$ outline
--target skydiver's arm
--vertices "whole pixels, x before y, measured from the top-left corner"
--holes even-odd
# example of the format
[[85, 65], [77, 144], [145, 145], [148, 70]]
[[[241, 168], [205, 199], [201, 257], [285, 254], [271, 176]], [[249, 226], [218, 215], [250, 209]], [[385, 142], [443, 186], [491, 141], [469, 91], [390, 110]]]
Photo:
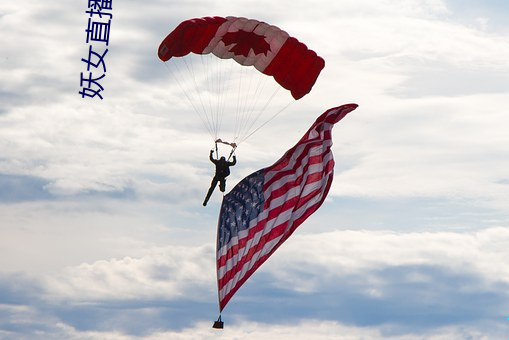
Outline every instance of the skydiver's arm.
[[236, 163], [236, 157], [237, 156], [233, 155], [233, 162], [229, 162], [230, 167], [231, 166], [234, 166]]
[[210, 153], [209, 158], [211, 162], [215, 163], [213, 158], [213, 154], [214, 150], [210, 150]]

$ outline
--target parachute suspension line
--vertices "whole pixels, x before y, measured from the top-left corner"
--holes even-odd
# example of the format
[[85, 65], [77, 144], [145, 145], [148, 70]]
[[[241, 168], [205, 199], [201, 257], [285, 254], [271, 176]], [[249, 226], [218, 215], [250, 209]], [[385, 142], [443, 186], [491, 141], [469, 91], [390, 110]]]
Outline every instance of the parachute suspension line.
[[[213, 135], [213, 131], [211, 130], [210, 126], [204, 118], [206, 115], [205, 110], [202, 102], [202, 108], [203, 112], [201, 112], [199, 107], [193, 99], [190, 93], [185, 88], [185, 87], [179, 78], [170, 68], [167, 63], [169, 62], [163, 62], [166, 68], [174, 80], [178, 85], [182, 92], [193, 108], [193, 110], [201, 120], [203, 124], [211, 135]], [[173, 64], [175, 68], [179, 68], [176, 61], [173, 60]], [[195, 96], [196, 98], [196, 93]]]
[[214, 133], [213, 124], [213, 120], [210, 116], [210, 112], [205, 108], [204, 100], [201, 95], [199, 89], [199, 84], [197, 80], [197, 76], [195, 70], [196, 66], [192, 59], [188, 59], [191, 61], [188, 63], [187, 58], [180, 58], [183, 62], [187, 69], [191, 79], [193, 80], [196, 96], [199, 101], [203, 111], [203, 117], [206, 119], [202, 119], [207, 127], [207, 128], [212, 136], [215, 137], [213, 131]]
[[[214, 118], [213, 120], [215, 128], [215, 134], [214, 138], [217, 140], [220, 129], [220, 117], [222, 117], [222, 111], [221, 102], [222, 92], [220, 87], [222, 76], [222, 72], [217, 71], [218, 66], [216, 62], [216, 70], [213, 69], [214, 64], [209, 56], [202, 55], [202, 61], [207, 57], [207, 68], [206, 73], [209, 84], [209, 88], [213, 90], [208, 93], [211, 113], [213, 114]], [[212, 104], [212, 94], [210, 93], [214, 93], [217, 97], [213, 106]], [[214, 72], [218, 72], [218, 73], [218, 77], [213, 77]], [[216, 145], [216, 152], [217, 150], [217, 143]], [[209, 78], [212, 76], [212, 79]]]
[[208, 55], [200, 55], [203, 70], [206, 77], [205, 88], [201, 93], [208, 98], [209, 107], [208, 112], [210, 118], [212, 130], [214, 131], [214, 141], [218, 138], [221, 128], [222, 120], [224, 116], [224, 102], [223, 79], [224, 73], [218, 60], [212, 57], [209, 53]]
[[238, 145], [234, 144], [230, 146], [232, 146], [232, 149], [227, 160], [229, 161], [234, 154], [235, 150], [236, 150], [237, 146]]
[[245, 141], [246, 140], [267, 124], [277, 117], [280, 114], [293, 104], [295, 101], [296, 100], [292, 101], [291, 101], [284, 107], [277, 112], [271, 117], [253, 131], [250, 133], [237, 144], [239, 144]]
[[[246, 126], [244, 136], [249, 136], [253, 133], [249, 133], [253, 128], [262, 115], [264, 114], [274, 98], [275, 98], [277, 94], [280, 90], [282, 88], [278, 87], [277, 86], [270, 96], [261, 109], [258, 109], [258, 112], [256, 116], [252, 119], [251, 120], [249, 126]], [[255, 130], [259, 129], [271, 120], [281, 112], [289, 106], [289, 104], [293, 102], [293, 101], [288, 104], [271, 118], [270, 117], [268, 121], [262, 123], [262, 125]], [[241, 141], [243, 141], [248, 138], [246, 137]], [[267, 78], [263, 79], [266, 81]]]
[[[250, 114], [250, 109], [248, 105], [249, 100], [253, 93], [251, 89], [252, 87], [253, 77], [245, 75], [245, 78], [243, 74], [242, 78], [247, 80], [241, 84], [244, 94], [241, 98], [243, 99], [241, 106], [239, 108], [239, 123], [237, 129], [236, 137], [240, 138], [242, 133], [243, 127], [249, 118]], [[250, 71], [247, 68], [246, 71]], [[253, 75], [252, 71], [250, 75]]]
[[243, 110], [244, 104], [243, 106], [243, 101], [242, 99], [246, 100], [246, 96], [242, 94], [243, 86], [243, 81], [245, 76], [244, 73], [244, 66], [241, 66], [239, 70], [240, 74], [238, 78], [237, 85], [237, 104], [235, 117], [234, 130], [234, 135], [233, 137], [234, 143], [238, 137], [240, 132], [240, 128], [242, 121], [242, 117], [241, 117]]
[[228, 160], [230, 160], [230, 157], [231, 159], [234, 153], [235, 153], [235, 149], [237, 149], [237, 145], [236, 145], [232, 147], [232, 151], [230, 151], [230, 155], [228, 156]]
[[254, 112], [257, 110], [257, 105], [259, 101], [262, 90], [268, 78], [267, 76], [252, 70], [252, 77], [248, 77], [249, 81], [247, 87], [246, 93], [251, 94], [244, 96], [244, 105], [241, 109], [240, 113], [241, 117], [241, 121], [239, 125], [237, 134], [238, 138], [243, 138], [249, 130], [245, 128], [252, 123], [255, 118], [253, 119]]
[[218, 68], [219, 77], [217, 77], [218, 98], [218, 102], [219, 112], [217, 119], [218, 129], [218, 133], [221, 131], [223, 123], [227, 110], [226, 108], [229, 101], [229, 99], [227, 95], [228, 91], [228, 82], [234, 69], [235, 64], [233, 60], [216, 59], [216, 64]]
[[266, 116], [267, 108], [280, 90], [280, 86], [276, 85], [276, 87], [273, 79], [249, 66], [242, 66], [239, 70], [240, 75], [237, 80], [237, 108], [235, 113], [234, 136], [233, 141], [236, 142], [243, 140], [260, 118], [262, 116]]
[[229, 90], [228, 88], [234, 71], [235, 62], [233, 60], [217, 58], [212, 54], [201, 55], [202, 70], [205, 75], [205, 80], [202, 85], [200, 90], [196, 90], [204, 96], [208, 97], [209, 108], [207, 113], [211, 123], [211, 129], [213, 132], [214, 140], [217, 140], [222, 129], [223, 123], [228, 112], [227, 106], [231, 104], [232, 98], [228, 96]]
[[[211, 125], [211, 129], [213, 132], [213, 138], [216, 139], [217, 137], [217, 127], [215, 123], [216, 120], [213, 119], [214, 111], [211, 110], [212, 106], [211, 98], [210, 94], [207, 94], [206, 98], [208, 102], [208, 106], [209, 110], [204, 110], [208, 113], [207, 117], [209, 117]], [[209, 67], [209, 63], [207, 63], [203, 55], [199, 56], [201, 62], [201, 66], [205, 71], [206, 72], [201, 73], [205, 75], [205, 79], [204, 81], [206, 85], [207, 85], [209, 89], [211, 86], [210, 74]]]

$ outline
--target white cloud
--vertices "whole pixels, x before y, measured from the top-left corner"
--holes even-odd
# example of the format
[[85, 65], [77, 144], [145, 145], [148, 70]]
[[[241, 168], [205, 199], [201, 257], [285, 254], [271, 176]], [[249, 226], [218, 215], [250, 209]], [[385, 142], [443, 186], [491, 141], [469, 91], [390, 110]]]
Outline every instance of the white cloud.
[[[20, 320], [29, 320], [27, 327], [43, 330], [49, 339], [65, 334], [67, 338], [183, 338], [238, 337], [265, 338], [270, 334], [277, 339], [307, 338], [312, 334], [317, 338], [326, 338], [339, 332], [348, 338], [422, 339], [441, 339], [485, 336], [489, 338], [501, 334], [504, 320], [498, 320], [507, 306], [505, 289], [509, 284], [509, 267], [505, 265], [509, 233], [507, 228], [494, 228], [470, 233], [437, 232], [433, 233], [397, 233], [386, 231], [339, 231], [314, 234], [294, 235], [248, 282], [236, 295], [224, 313], [227, 328], [220, 333], [210, 328], [211, 322], [202, 322], [203, 316], [214, 312], [215, 292], [214, 253], [212, 244], [202, 246], [146, 247], [141, 256], [97, 261], [70, 267], [48, 275], [39, 275], [35, 281], [42, 293], [33, 298], [34, 286], [25, 284], [17, 277], [17, 285], [11, 279], [7, 291], [15, 292], [12, 305], [2, 305], [0, 312], [11, 316], [3, 323], [10, 326]], [[418, 315], [426, 314], [434, 327], [429, 327]], [[267, 316], [267, 302], [277, 311]], [[289, 309], [301, 309], [300, 316], [293, 316]], [[73, 314], [64, 319], [68, 310], [75, 310], [80, 319]], [[134, 332], [137, 322], [143, 323], [144, 327]], [[366, 319], [350, 318], [360, 312]], [[32, 301], [32, 305], [23, 305], [22, 301]], [[248, 321], [249, 318], [264, 320], [259, 322]], [[100, 324], [93, 325], [97, 318], [101, 319]], [[362, 305], [371, 310], [356, 308]], [[206, 307], [198, 312], [200, 304]], [[323, 316], [315, 320], [314, 314]]]
[[[356, 327], [331, 321], [313, 320], [306, 320], [297, 323], [285, 325], [278, 325], [247, 322], [243, 322], [232, 327], [226, 325], [224, 330], [220, 331], [207, 329], [211, 325], [204, 323], [198, 324], [195, 328], [187, 329], [181, 332], [168, 332], [150, 335], [150, 339], [177, 339], [181, 340], [192, 339], [222, 339], [226, 337], [234, 339], [241, 339], [245, 338], [254, 339], [265, 339], [269, 338], [277, 340], [298, 339], [329, 339], [339, 337], [346, 340], [369, 339], [415, 340], [420, 339], [438, 340], [474, 338], [482, 340], [486, 340], [490, 338], [490, 334], [482, 333], [475, 329], [470, 327], [461, 328], [457, 327], [446, 327], [419, 334], [415, 333], [400, 334], [390, 334], [390, 325], [382, 327]], [[501, 334], [499, 329], [496, 331], [490, 331], [490, 333]]]
[[[485, 326], [483, 333], [473, 327], [445, 327], [421, 333], [391, 334], [391, 326], [375, 327], [356, 327], [332, 321], [314, 320], [305, 320], [300, 322], [291, 324], [267, 324], [243, 321], [234, 325], [226, 324], [224, 330], [217, 330], [211, 329], [211, 322], [201, 322], [180, 331], [160, 331], [145, 335], [136, 336], [125, 334], [119, 331], [87, 331], [79, 330], [63, 323], [56, 323], [52, 329], [37, 333], [48, 339], [66, 338], [71, 340], [76, 339], [104, 340], [165, 339], [185, 340], [192, 339], [222, 339], [226, 338], [233, 339], [265, 339], [269, 338], [277, 340], [302, 339], [329, 339], [341, 336], [341, 339], [349, 340], [366, 339], [410, 340], [427, 339], [431, 340], [464, 339], [470, 338], [482, 340], [486, 340], [503, 334], [503, 330], [499, 327], [490, 328]], [[15, 336], [16, 332], [4, 332], [4, 336]]]
[[[387, 283], [404, 287], [419, 282], [430, 284], [442, 279], [439, 270], [458, 277], [465, 276], [475, 278], [474, 283], [467, 281], [458, 289], [497, 291], [499, 286], [509, 286], [509, 266], [504, 264], [509, 252], [504, 246], [509, 240], [509, 229], [500, 227], [470, 233], [432, 232], [397, 233], [384, 231], [341, 231], [293, 236], [262, 268], [261, 272], [270, 274], [274, 278], [272, 286], [307, 294], [325, 293], [330, 285], [340, 285], [350, 279], [364, 277], [364, 282], [358, 286], [367, 296], [385, 298], [394, 293]], [[137, 258], [127, 257], [120, 259], [102, 260], [68, 268], [61, 272], [46, 279], [46, 288], [51, 299], [71, 301], [140, 300], [174, 299], [181, 298], [205, 302], [215, 295], [214, 253], [212, 244], [204, 246], [186, 247], [146, 248], [144, 255]], [[389, 272], [394, 269], [399, 270], [394, 277]], [[350, 288], [346, 287], [344, 293], [348, 294]], [[435, 268], [430, 271], [418, 268]]]
[[[509, 267], [504, 259], [509, 255], [509, 251], [503, 245], [509, 243], [509, 228], [500, 227], [469, 233], [437, 232], [424, 232], [398, 233], [386, 231], [337, 231], [326, 233], [296, 235], [283, 246], [264, 269], [279, 279], [277, 284], [286, 287], [293, 287], [297, 290], [315, 292], [323, 288], [324, 281], [323, 277], [333, 280], [349, 274], [370, 276], [383, 269], [413, 266], [428, 266], [441, 268], [451, 273], [473, 275], [478, 278], [488, 287], [493, 287], [499, 284], [509, 285]], [[373, 288], [384, 288], [377, 286], [377, 282], [373, 282]], [[309, 270], [306, 276], [302, 274]]]
[[185, 298], [189, 300], [199, 300], [213, 296], [215, 277], [213, 257], [214, 253], [212, 246], [195, 247], [182, 247], [157, 248], [152, 249], [141, 258], [135, 258], [127, 257], [120, 259], [101, 260], [90, 264], [84, 263], [78, 266], [65, 269], [61, 274], [46, 278], [47, 289], [51, 299], [59, 299], [74, 301], [134, 300], [147, 299], [168, 299]]

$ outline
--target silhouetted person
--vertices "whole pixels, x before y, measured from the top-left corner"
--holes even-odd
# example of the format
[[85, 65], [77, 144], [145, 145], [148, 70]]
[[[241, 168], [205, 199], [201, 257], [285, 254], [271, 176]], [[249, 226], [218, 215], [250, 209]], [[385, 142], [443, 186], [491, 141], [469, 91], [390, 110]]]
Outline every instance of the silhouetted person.
[[210, 150], [209, 160], [215, 164], [215, 175], [212, 180], [211, 185], [208, 191], [205, 199], [202, 206], [205, 206], [210, 198], [218, 182], [219, 182], [219, 187], [221, 192], [225, 192], [226, 184], [226, 177], [230, 175], [230, 171], [229, 167], [236, 165], [236, 157], [237, 156], [233, 155], [233, 162], [228, 162], [224, 156], [218, 160], [213, 158], [213, 154], [214, 150]]

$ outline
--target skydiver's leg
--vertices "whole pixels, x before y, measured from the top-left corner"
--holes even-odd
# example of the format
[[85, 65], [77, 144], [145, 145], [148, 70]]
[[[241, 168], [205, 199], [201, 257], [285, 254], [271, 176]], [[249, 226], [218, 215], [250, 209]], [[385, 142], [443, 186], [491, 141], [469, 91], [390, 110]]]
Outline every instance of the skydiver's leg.
[[221, 192], [225, 192], [226, 184], [226, 179], [221, 179], [219, 183], [219, 187]]
[[203, 206], [206, 206], [208, 201], [210, 198], [218, 182], [218, 180], [214, 177], [211, 183], [211, 185], [208, 191], [204, 201], [203, 204]]

